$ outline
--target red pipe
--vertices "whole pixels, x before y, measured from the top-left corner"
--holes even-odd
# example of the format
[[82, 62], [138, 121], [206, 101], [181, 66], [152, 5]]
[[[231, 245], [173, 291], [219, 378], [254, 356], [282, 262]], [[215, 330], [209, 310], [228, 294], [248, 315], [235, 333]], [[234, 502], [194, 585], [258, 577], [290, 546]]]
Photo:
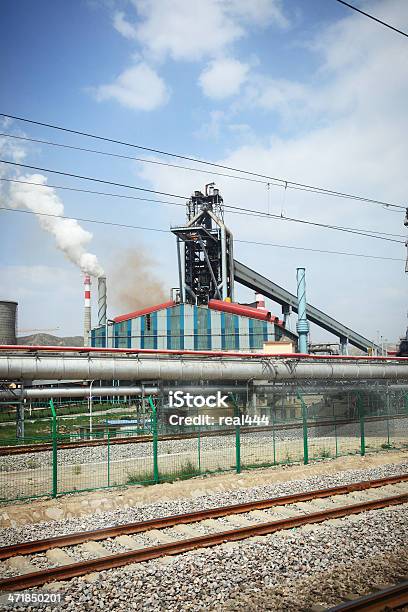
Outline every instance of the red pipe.
[[408, 357], [366, 356], [334, 355], [316, 355], [296, 353], [271, 354], [269, 353], [251, 353], [207, 351], [182, 350], [160, 349], [140, 349], [118, 348], [78, 347], [44, 346], [38, 345], [0, 345], [0, 351], [38, 351], [51, 352], [104, 353], [142, 354], [163, 355], [186, 355], [197, 356], [220, 357], [267, 358], [282, 358], [286, 359], [290, 358], [316, 360], [344, 360], [357, 361], [361, 360], [380, 361], [408, 361]]
[[282, 326], [283, 322], [279, 320], [279, 318], [272, 315], [270, 311], [239, 304], [212, 299], [208, 303], [208, 307], [214, 310], [226, 312], [256, 319], [275, 323]]

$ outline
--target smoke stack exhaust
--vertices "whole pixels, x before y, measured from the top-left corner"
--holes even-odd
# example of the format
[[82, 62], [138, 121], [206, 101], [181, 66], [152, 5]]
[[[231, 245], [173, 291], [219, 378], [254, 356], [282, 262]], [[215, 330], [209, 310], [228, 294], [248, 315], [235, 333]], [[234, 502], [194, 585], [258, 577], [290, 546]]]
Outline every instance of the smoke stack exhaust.
[[104, 276], [99, 276], [98, 279], [98, 322], [99, 326], [105, 326], [107, 319], [107, 298], [106, 277]]
[[89, 275], [85, 273], [84, 278], [84, 346], [86, 347], [90, 345], [90, 337], [89, 339], [91, 328], [91, 279]]

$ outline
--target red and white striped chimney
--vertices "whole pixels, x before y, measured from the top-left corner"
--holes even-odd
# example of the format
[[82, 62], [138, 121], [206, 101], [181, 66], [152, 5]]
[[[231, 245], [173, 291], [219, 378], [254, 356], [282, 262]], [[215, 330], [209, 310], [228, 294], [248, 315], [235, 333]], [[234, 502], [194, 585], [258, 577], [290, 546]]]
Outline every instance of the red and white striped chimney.
[[85, 273], [84, 278], [84, 346], [90, 346], [91, 317], [91, 279], [89, 275]]

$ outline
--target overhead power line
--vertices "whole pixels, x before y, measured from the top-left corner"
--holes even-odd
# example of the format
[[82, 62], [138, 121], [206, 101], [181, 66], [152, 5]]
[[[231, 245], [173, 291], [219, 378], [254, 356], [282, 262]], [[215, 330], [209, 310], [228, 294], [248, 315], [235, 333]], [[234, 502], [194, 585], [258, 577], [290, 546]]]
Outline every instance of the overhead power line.
[[[75, 220], [79, 222], [83, 222], [111, 226], [127, 229], [131, 229], [164, 233], [171, 234], [171, 230], [127, 224], [103, 220], [69, 216], [46, 213], [39, 211], [27, 210], [4, 207], [0, 207], [1, 210], [32, 215], [71, 220]], [[335, 251], [302, 247], [291, 245], [287, 245], [239, 239], [235, 239], [235, 242], [239, 242], [247, 244], [252, 244], [277, 248], [282, 248], [330, 254], [341, 255], [365, 258], [400, 262], [405, 260], [400, 258], [386, 257], [359, 253], [355, 253], [344, 251]]]
[[359, 13], [367, 17], [388, 28], [406, 37], [408, 37], [408, 33], [405, 32], [396, 28], [389, 24], [358, 8], [343, 0], [337, 0], [338, 2]]
[[[404, 237], [401, 235], [389, 234], [373, 231], [327, 224], [284, 216], [226, 204], [225, 207], [232, 213], [271, 219], [294, 222], [319, 227], [319, 228], [335, 230], [398, 243], [404, 244], [404, 241], [396, 240], [387, 236], [393, 236]], [[177, 198], [187, 200], [189, 196], [184, 196], [176, 194], [172, 194], [161, 192], [132, 185], [123, 184], [96, 178], [73, 174], [24, 164], [20, 164], [15, 162], [0, 160], [0, 163], [4, 163], [36, 170], [58, 174], [83, 180], [87, 180], [136, 190], [146, 191]], [[23, 182], [26, 184], [32, 184], [33, 186], [50, 188], [50, 185], [42, 185], [37, 183], [26, 181], [19, 181], [15, 179], [0, 179], [1, 180], [7, 180], [10, 182]], [[177, 204], [169, 202], [161, 202], [157, 200], [150, 200], [160, 203]], [[99, 193], [88, 190], [84, 192], [95, 193]], [[110, 195], [103, 192], [101, 195]], [[68, 190], [68, 187], [63, 188]]]
[[285, 188], [295, 189], [295, 188], [336, 197], [340, 197], [368, 203], [376, 204], [387, 207], [391, 207], [405, 209], [405, 207], [400, 205], [383, 201], [320, 187], [271, 176], [247, 170], [237, 168], [184, 155], [174, 153], [123, 141], [87, 132], [75, 130], [49, 123], [41, 122], [26, 118], [0, 112], [0, 116], [31, 124], [49, 128], [72, 134], [120, 145], [188, 161], [226, 170], [240, 173], [249, 176], [256, 177], [278, 182]]

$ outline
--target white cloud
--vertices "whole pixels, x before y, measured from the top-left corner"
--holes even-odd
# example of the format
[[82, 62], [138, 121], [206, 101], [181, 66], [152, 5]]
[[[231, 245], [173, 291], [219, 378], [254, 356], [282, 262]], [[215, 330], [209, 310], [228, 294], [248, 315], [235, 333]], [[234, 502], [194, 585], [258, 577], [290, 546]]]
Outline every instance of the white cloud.
[[115, 29], [126, 38], [131, 39], [136, 38], [136, 28], [128, 21], [127, 21], [123, 12], [115, 12], [113, 20], [113, 24]]
[[248, 74], [249, 68], [248, 64], [242, 63], [234, 59], [225, 58], [212, 61], [201, 74], [199, 80], [200, 85], [205, 95], [211, 98], [218, 100], [229, 97], [238, 93]]
[[283, 28], [288, 27], [289, 21], [283, 12], [282, 3], [280, 0], [230, 0], [226, 3], [226, 10], [236, 17], [249, 23], [253, 23], [259, 26], [266, 27], [273, 23]]
[[[404, 205], [408, 188], [408, 176], [406, 172], [408, 117], [406, 109], [408, 94], [408, 49], [405, 39], [357, 15], [351, 14], [319, 35], [318, 43], [310, 46], [316, 51], [321, 68], [302, 83], [288, 80], [251, 80], [253, 106], [245, 106], [245, 122], [249, 112], [264, 112], [264, 128], [257, 141], [235, 149], [217, 161], [229, 166], [363, 195]], [[405, 328], [406, 298], [403, 291], [389, 292], [390, 287], [400, 288], [405, 285], [404, 260], [406, 252], [404, 245], [335, 232], [309, 228], [298, 224], [236, 215], [226, 211], [226, 222], [234, 232], [236, 257], [281, 285], [295, 292], [295, 267], [306, 264], [309, 301], [351, 327], [375, 339], [377, 331], [393, 341]], [[289, 216], [404, 235], [403, 214], [391, 214], [379, 206], [270, 187], [269, 211], [279, 214], [282, 208]], [[140, 174], [159, 190], [186, 194], [214, 179], [226, 203], [267, 211], [268, 207], [268, 192], [265, 186], [221, 177], [144, 166]], [[302, 251], [289, 251], [239, 243], [239, 239], [277, 243], [401, 258], [401, 262], [389, 262], [341, 256], [315, 255]], [[376, 15], [403, 28], [408, 28], [408, 4], [403, 0], [389, 0], [376, 3]], [[274, 128], [278, 120], [296, 118], [303, 112], [306, 120], [288, 135], [277, 137]], [[236, 109], [234, 119], [240, 119]], [[271, 109], [274, 114], [269, 123]]]
[[165, 104], [169, 97], [169, 92], [164, 82], [154, 70], [145, 63], [139, 63], [139, 64], [125, 70], [117, 77], [113, 83], [99, 86], [95, 92], [96, 97], [98, 101], [113, 99], [120, 103], [123, 106], [136, 110], [151, 111]]
[[159, 0], [131, 0], [137, 12], [139, 20], [132, 24], [121, 15], [118, 29], [126, 37], [134, 37], [142, 46], [146, 55], [158, 60], [163, 60], [169, 57], [175, 60], [195, 61], [208, 57], [216, 57], [236, 41], [246, 35], [250, 25], [263, 26], [274, 24], [279, 27], [286, 27], [287, 20], [283, 13], [280, 0], [254, 0], [250, 2], [243, 0]]

